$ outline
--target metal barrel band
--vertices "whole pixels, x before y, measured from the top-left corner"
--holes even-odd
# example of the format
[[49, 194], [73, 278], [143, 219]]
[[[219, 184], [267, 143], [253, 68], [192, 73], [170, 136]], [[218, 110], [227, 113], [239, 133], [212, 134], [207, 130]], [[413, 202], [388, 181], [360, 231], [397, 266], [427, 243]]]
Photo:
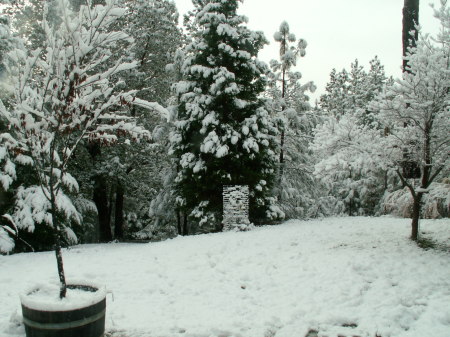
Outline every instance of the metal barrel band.
[[52, 330], [61, 330], [74, 328], [81, 327], [94, 322], [101, 318], [105, 315], [106, 309], [103, 309], [102, 311], [92, 316], [79, 320], [70, 322], [56, 323], [41, 323], [32, 321], [25, 317], [23, 317], [23, 323], [28, 326], [32, 328]]

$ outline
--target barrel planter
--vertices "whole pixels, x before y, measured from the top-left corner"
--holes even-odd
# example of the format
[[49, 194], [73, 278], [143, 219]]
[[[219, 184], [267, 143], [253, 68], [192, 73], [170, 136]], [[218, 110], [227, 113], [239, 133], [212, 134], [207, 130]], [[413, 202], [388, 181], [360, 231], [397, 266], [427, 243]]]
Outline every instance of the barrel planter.
[[[37, 293], [47, 291], [38, 286], [21, 297], [22, 311], [23, 321], [27, 337], [103, 337], [105, 328], [106, 293], [104, 288], [83, 284], [72, 284], [67, 286], [67, 299], [60, 300], [56, 297], [51, 300], [42, 300], [43, 296]], [[59, 292], [59, 287], [57, 287], [57, 295]]]

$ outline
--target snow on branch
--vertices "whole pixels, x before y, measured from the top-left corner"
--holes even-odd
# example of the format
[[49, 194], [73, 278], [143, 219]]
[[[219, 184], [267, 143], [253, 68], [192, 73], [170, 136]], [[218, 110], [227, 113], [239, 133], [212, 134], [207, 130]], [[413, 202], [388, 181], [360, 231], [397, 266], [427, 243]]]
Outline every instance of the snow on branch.
[[149, 102], [145, 100], [140, 99], [136, 97], [135, 97], [131, 104], [133, 104], [146, 109], [154, 111], [160, 115], [160, 117], [168, 121], [169, 121], [170, 117], [170, 112], [165, 108], [156, 102]]
[[150, 132], [137, 124], [137, 120], [128, 114], [128, 106], [132, 104], [154, 111], [167, 120], [169, 112], [159, 104], [135, 98], [136, 90], [118, 92], [116, 86], [117, 74], [131, 70], [137, 66], [137, 61], [123, 62], [122, 57], [113, 62], [111, 55], [119, 43], [129, 43], [132, 39], [124, 32], [114, 30], [114, 22], [125, 13], [125, 9], [117, 7], [116, 1], [107, 0], [106, 5], [82, 6], [78, 13], [72, 13], [69, 0], [57, 0], [55, 9], [61, 18], [61, 24], [49, 23], [44, 19], [45, 38], [41, 49], [29, 52], [29, 56], [13, 51], [7, 68], [13, 84], [13, 96], [7, 109], [0, 100], [0, 115], [8, 124], [9, 129], [0, 135], [0, 184], [7, 190], [16, 177], [16, 165], [30, 165], [33, 169], [38, 184], [30, 186], [22, 185], [17, 192], [17, 201], [13, 218], [18, 227], [32, 232], [37, 224], [44, 224], [76, 241], [70, 227], [71, 222], [81, 223], [81, 215], [72, 202], [70, 194], [78, 192], [78, 182], [67, 170], [69, 162], [81, 141], [87, 139], [109, 145], [117, 142], [119, 137], [126, 137], [136, 141], [151, 138]]

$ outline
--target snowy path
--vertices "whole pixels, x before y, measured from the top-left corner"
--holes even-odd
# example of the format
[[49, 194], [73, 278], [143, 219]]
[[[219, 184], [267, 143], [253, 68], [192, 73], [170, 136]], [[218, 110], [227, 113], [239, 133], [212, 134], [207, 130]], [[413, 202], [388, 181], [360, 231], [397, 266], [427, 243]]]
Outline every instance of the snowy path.
[[[83, 278], [106, 284], [115, 296], [108, 296], [106, 325], [109, 331], [124, 331], [126, 337], [304, 337], [310, 329], [315, 329], [329, 337], [350, 336], [373, 337], [377, 334], [383, 337], [450, 337], [450, 253], [436, 250], [422, 250], [409, 241], [409, 220], [388, 218], [333, 218], [307, 222], [293, 221], [280, 226], [264, 227], [245, 233], [225, 233], [179, 238], [160, 243], [91, 245], [78, 246], [64, 252], [67, 278]], [[53, 252], [0, 256], [0, 337], [24, 336], [23, 327], [16, 325], [20, 320], [20, 304], [17, 294], [35, 283], [57, 278]], [[450, 220], [422, 221], [422, 229], [434, 237], [450, 242]], [[342, 327], [349, 324], [357, 324], [357, 327]]]

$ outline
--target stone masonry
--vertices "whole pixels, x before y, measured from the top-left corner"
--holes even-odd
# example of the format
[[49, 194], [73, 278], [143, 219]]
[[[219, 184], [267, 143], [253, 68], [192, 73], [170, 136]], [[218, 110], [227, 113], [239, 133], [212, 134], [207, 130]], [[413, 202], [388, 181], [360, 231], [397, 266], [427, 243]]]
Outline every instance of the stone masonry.
[[225, 185], [223, 188], [223, 219], [224, 231], [231, 230], [247, 230], [251, 224], [250, 225], [249, 218], [249, 189], [248, 185]]

